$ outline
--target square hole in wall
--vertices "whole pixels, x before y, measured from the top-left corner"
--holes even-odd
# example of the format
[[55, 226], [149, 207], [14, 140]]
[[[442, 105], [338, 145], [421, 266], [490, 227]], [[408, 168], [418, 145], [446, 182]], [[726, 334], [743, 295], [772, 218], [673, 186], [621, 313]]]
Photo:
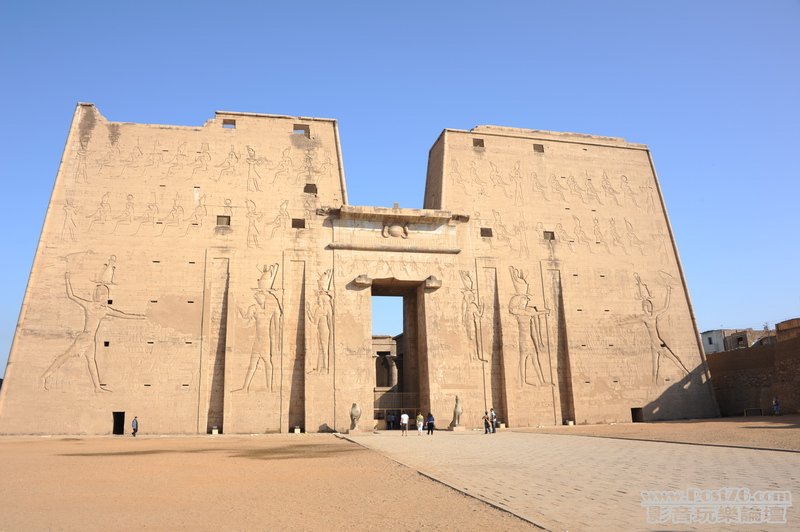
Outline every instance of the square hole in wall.
[[108, 299], [107, 302], [108, 305], [112, 305], [113, 304], [113, 300], [112, 299]]
[[533, 151], [536, 153], [544, 153], [544, 146], [541, 144], [533, 144]]
[[310, 138], [310, 126], [303, 124], [295, 124], [293, 127], [293, 135], [301, 135], [307, 138]]
[[492, 228], [489, 228], [483, 227], [481, 228], [480, 229], [480, 236], [483, 237], [491, 237], [493, 236], [493, 232]]
[[291, 221], [291, 227], [295, 229], [299, 229], [304, 228], [306, 227], [305, 223], [305, 219], [294, 219], [294, 217]]
[[307, 183], [309, 184], [305, 184], [303, 192], [306, 193], [313, 194], [317, 195], [317, 185], [315, 184]]
[[555, 233], [552, 231], [544, 231], [543, 234], [543, 239], [547, 241], [554, 241], [555, 239]]
[[104, 347], [109, 347], [110, 345], [110, 341], [104, 341], [103, 343]]
[[484, 139], [478, 138], [473, 138], [473, 148], [480, 149], [486, 148], [485, 147]]
[[221, 215], [217, 216], [217, 226], [230, 226], [231, 217], [226, 215]]
[[222, 127], [228, 129], [235, 129], [236, 127], [236, 120], [234, 119], [223, 119], [222, 123]]

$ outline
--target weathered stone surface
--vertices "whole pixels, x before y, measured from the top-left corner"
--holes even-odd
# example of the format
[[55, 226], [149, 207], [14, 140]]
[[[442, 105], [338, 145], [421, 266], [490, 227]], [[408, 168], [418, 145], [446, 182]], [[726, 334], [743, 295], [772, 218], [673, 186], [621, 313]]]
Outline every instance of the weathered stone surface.
[[377, 393], [371, 331], [371, 295], [404, 296], [404, 329], [396, 399], [399, 410], [433, 412], [444, 427], [457, 394], [463, 403], [462, 426], [481, 427], [481, 413], [493, 406], [507, 426], [630, 420], [635, 407], [649, 420], [715, 415], [716, 410], [684, 280], [648, 149], [621, 139], [486, 126], [467, 131], [445, 130], [431, 149], [423, 209], [348, 206], [335, 120], [222, 112], [198, 128], [108, 122], [92, 104], [78, 105], [44, 225], [0, 397], [0, 433], [109, 433], [119, 421], [138, 415], [152, 433], [206, 433], [216, 427], [227, 433], [347, 430], [354, 402], [364, 409], [359, 426], [368, 428]]

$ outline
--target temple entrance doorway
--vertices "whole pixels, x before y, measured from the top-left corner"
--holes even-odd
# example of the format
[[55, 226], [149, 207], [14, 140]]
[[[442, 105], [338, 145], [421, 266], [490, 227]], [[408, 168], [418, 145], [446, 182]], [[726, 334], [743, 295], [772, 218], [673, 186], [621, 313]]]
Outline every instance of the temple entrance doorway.
[[422, 289], [420, 282], [389, 280], [373, 280], [372, 291], [372, 334], [374, 369], [374, 419], [379, 429], [399, 429], [400, 414], [405, 411], [412, 421], [421, 407], [421, 394], [419, 348], [421, 326], [418, 311], [418, 294]]

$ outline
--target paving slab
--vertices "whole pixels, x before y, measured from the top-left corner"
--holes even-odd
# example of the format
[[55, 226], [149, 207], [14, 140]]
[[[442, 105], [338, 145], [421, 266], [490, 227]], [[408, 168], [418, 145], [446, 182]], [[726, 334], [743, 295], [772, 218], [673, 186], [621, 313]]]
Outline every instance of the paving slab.
[[[800, 530], [797, 508], [790, 506], [782, 515], [779, 508], [788, 508], [784, 498], [773, 504], [744, 505], [730, 499], [747, 495], [742, 491], [716, 491], [728, 488], [746, 488], [751, 494], [758, 491], [800, 493], [800, 453], [563, 435], [504, 432], [488, 435], [477, 432], [455, 433], [441, 431], [431, 435], [401, 437], [399, 432], [383, 432], [368, 437], [356, 435], [350, 439], [437, 480], [549, 530]], [[729, 497], [727, 501], [702, 505], [660, 500], [647, 509], [642, 503], [642, 492], [691, 494], [693, 489], [710, 490], [709, 495]], [[727, 522], [703, 523], [696, 519], [718, 519], [726, 517]], [[752, 521], [774, 521], [753, 525]], [[766, 508], [771, 514], [756, 513]], [[751, 525], [739, 524], [749, 519]], [[779, 523], [784, 514], [787, 522]]]

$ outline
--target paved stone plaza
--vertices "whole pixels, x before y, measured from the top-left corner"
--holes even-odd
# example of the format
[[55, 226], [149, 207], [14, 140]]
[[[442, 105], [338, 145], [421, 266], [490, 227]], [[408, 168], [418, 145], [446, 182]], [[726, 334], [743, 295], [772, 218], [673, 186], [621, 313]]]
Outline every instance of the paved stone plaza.
[[[511, 512], [535, 524], [550, 530], [606, 530], [693, 529], [690, 525], [666, 524], [648, 524], [646, 511], [641, 504], [641, 492], [645, 490], [678, 491], [692, 488], [711, 489], [731, 487], [800, 493], [800, 454], [793, 452], [546, 434], [527, 434], [507, 431], [488, 436], [478, 432], [457, 433], [438, 431], [432, 436], [418, 436], [414, 431], [407, 437], [401, 437], [398, 431], [349, 438], [456, 489]], [[797, 529], [800, 525], [796, 508], [789, 508], [786, 525], [761, 525], [758, 529]], [[695, 526], [701, 530], [751, 530], [753, 526], [707, 524]]]

